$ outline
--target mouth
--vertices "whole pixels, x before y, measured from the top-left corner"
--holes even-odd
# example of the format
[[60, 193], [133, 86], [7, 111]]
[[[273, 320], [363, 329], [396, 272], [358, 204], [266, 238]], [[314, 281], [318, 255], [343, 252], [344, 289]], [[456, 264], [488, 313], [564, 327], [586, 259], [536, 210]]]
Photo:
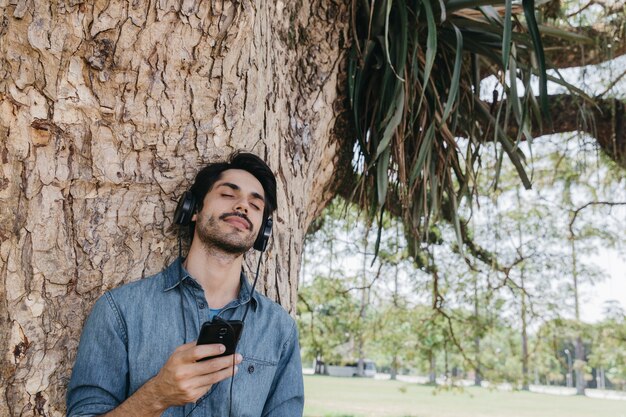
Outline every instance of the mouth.
[[223, 220], [239, 229], [244, 230], [252, 230], [252, 224], [249, 219], [237, 213], [228, 213], [221, 216], [220, 215], [220, 219]]

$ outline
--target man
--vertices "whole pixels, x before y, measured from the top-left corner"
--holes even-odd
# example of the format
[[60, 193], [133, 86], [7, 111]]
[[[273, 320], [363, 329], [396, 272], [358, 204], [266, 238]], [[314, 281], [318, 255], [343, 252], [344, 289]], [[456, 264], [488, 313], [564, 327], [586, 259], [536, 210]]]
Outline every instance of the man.
[[[226, 162], [210, 164], [199, 172], [190, 191], [195, 200], [193, 236], [187, 259], [178, 259], [159, 274], [123, 286], [106, 293], [97, 301], [84, 327], [67, 395], [67, 416], [134, 416], [227, 417], [232, 410], [232, 416], [301, 416], [303, 407], [303, 385], [297, 331], [294, 321], [278, 304], [255, 292], [251, 293], [251, 287], [242, 271], [243, 255], [253, 246], [263, 222], [276, 209], [276, 180], [268, 166], [254, 154], [236, 153]], [[195, 345], [201, 325], [215, 315], [226, 320], [241, 320], [249, 302], [249, 308], [236, 354], [198, 361], [225, 352], [221, 344]]]

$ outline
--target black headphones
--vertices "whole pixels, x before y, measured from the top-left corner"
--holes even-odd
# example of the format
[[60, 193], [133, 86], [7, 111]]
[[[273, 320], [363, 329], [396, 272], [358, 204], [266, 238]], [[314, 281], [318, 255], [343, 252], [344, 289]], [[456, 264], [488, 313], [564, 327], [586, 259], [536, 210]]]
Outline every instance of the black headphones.
[[[193, 216], [196, 212], [196, 199], [191, 191], [185, 191], [179, 200], [174, 215], [174, 223], [183, 226], [189, 225]], [[273, 221], [271, 217], [264, 217], [261, 227], [253, 246], [254, 249], [263, 252], [266, 248], [272, 232]]]

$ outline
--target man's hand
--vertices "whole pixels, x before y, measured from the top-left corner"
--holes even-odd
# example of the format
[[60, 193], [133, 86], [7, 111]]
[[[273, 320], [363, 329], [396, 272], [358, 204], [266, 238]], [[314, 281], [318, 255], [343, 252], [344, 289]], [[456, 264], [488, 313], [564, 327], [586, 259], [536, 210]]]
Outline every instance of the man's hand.
[[236, 365], [242, 361], [242, 356], [238, 354], [209, 359], [205, 361], [198, 362], [198, 360], [220, 354], [224, 352], [225, 347], [221, 344], [199, 345], [195, 341], [180, 346], [175, 350], [156, 376], [151, 379], [119, 406], [105, 415], [106, 417], [159, 416], [168, 408], [172, 406], [178, 406], [197, 401], [201, 397], [210, 389], [212, 385], [234, 375], [237, 369], [233, 369], [233, 355]]
[[[222, 344], [196, 345], [196, 342], [191, 342], [177, 348], [173, 353], [157, 375], [151, 381], [152, 388], [164, 409], [173, 406], [183, 405], [187, 403], [194, 402], [208, 392], [212, 385], [234, 375], [233, 362], [233, 355], [210, 359], [198, 362], [201, 359], [223, 353], [225, 348]], [[235, 364], [240, 363], [242, 359], [241, 354], [235, 354]]]

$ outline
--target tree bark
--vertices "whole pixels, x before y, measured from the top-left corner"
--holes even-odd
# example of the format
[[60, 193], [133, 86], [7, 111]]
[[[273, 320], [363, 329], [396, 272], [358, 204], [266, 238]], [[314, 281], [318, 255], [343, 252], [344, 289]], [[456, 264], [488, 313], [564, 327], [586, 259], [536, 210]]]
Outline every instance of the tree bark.
[[349, 13], [344, 3], [313, 1], [294, 2], [161, 0], [142, 3], [117, 0], [88, 2], [76, 1], [11, 0], [0, 2], [0, 215], [0, 315], [0, 348], [3, 353], [0, 404], [0, 415], [63, 416], [65, 411], [65, 391], [84, 319], [96, 298], [113, 287], [157, 272], [176, 256], [176, 231], [170, 226], [177, 197], [189, 186], [199, 167], [236, 149], [252, 150], [266, 160], [277, 176], [279, 207], [275, 216], [275, 232], [266, 256], [261, 290], [293, 313], [303, 239], [309, 223], [331, 199], [334, 174], [351, 160], [341, 160], [343, 107], [339, 87], [345, 85], [342, 59]]

